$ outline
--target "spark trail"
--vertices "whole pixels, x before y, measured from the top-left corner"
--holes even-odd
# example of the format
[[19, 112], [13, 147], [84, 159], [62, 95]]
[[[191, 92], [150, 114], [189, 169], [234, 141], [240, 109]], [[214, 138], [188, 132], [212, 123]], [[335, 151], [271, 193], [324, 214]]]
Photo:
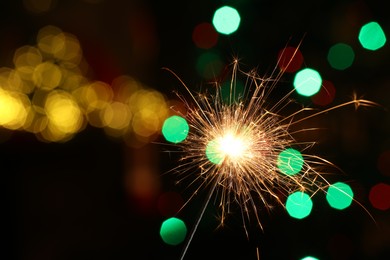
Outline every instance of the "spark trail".
[[[317, 192], [324, 189], [330, 185], [319, 170], [327, 166], [335, 167], [330, 162], [316, 155], [306, 154], [306, 150], [315, 144], [311, 142], [297, 142], [294, 137], [297, 132], [316, 130], [314, 129], [303, 129], [292, 131], [292, 127], [308, 119], [348, 105], [363, 106], [375, 106], [374, 102], [355, 98], [350, 101], [324, 110], [318, 111], [308, 108], [302, 108], [292, 113], [284, 115], [291, 103], [292, 90], [276, 102], [270, 102], [270, 95], [283, 75], [283, 71], [276, 72], [276, 68], [271, 74], [277, 76], [266, 79], [259, 77], [255, 71], [246, 72], [240, 71], [238, 59], [231, 64], [232, 72], [228, 98], [222, 96], [221, 85], [218, 81], [215, 85], [216, 95], [193, 94], [180, 78], [172, 71], [165, 68], [178, 78], [190, 95], [190, 101], [180, 97], [185, 104], [188, 112], [183, 116], [188, 123], [190, 129], [185, 140], [177, 144], [182, 154], [179, 165], [172, 170], [180, 175], [179, 182], [189, 178], [191, 183], [195, 188], [194, 196], [201, 190], [207, 188], [209, 192], [205, 203], [184, 247], [181, 257], [183, 260], [205, 210], [213, 195], [218, 199], [218, 206], [221, 211], [220, 224], [223, 225], [227, 216], [232, 210], [232, 203], [240, 205], [244, 228], [248, 237], [247, 226], [250, 219], [254, 218], [259, 226], [263, 228], [259, 215], [259, 209], [269, 210], [275, 203], [284, 206], [284, 202], [288, 195], [298, 190], [310, 193], [312, 196]], [[238, 73], [244, 75], [247, 81], [244, 92], [238, 97], [236, 86]], [[307, 111], [311, 114], [303, 116]]]

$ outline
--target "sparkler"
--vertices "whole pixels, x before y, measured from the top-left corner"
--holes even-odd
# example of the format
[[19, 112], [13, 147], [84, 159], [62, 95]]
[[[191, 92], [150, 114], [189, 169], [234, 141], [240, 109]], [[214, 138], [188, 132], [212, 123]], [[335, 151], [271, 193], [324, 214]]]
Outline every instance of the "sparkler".
[[[172, 70], [166, 69], [174, 74], [187, 90], [191, 97], [194, 107], [188, 101], [181, 97], [187, 108], [187, 113], [183, 116], [189, 124], [188, 136], [181, 142], [177, 143], [183, 153], [178, 166], [173, 170], [182, 176], [179, 181], [191, 178], [191, 183], [196, 186], [194, 194], [188, 201], [203, 188], [209, 188], [208, 195], [181, 255], [183, 259], [206, 208], [212, 197], [216, 195], [221, 214], [220, 225], [224, 224], [227, 214], [232, 211], [232, 204], [236, 203], [240, 206], [244, 229], [248, 237], [247, 226], [253, 215], [258, 225], [263, 229], [259, 215], [259, 208], [264, 208], [268, 210], [276, 203], [283, 205], [286, 197], [296, 191], [301, 191], [313, 195], [329, 186], [321, 171], [323, 167], [335, 165], [325, 159], [305, 152], [315, 143], [311, 142], [297, 142], [293, 136], [299, 132], [311, 131], [316, 129], [309, 129], [291, 130], [294, 126], [308, 119], [341, 107], [350, 105], [361, 106], [374, 106], [373, 102], [355, 97], [351, 101], [320, 111], [315, 111], [310, 108], [304, 107], [288, 115], [283, 115], [291, 103], [291, 96], [295, 90], [292, 90], [276, 102], [270, 103], [270, 94], [282, 76], [284, 71], [276, 72], [276, 68], [271, 74], [277, 76], [272, 78], [261, 78], [255, 71], [243, 72], [239, 67], [239, 62], [236, 58], [232, 64], [232, 75], [228, 100], [222, 96], [221, 85], [216, 83], [216, 93], [213, 97], [204, 94], [194, 95], [179, 77]], [[243, 73], [247, 81], [244, 93], [239, 97], [236, 89], [238, 73]], [[302, 117], [307, 110], [310, 114]]]

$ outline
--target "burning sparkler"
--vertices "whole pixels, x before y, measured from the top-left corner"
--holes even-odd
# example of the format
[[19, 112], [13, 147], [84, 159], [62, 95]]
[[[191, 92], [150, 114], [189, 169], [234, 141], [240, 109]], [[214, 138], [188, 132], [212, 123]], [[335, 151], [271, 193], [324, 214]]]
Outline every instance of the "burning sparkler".
[[[193, 95], [186, 85], [171, 71], [181, 82], [191, 96], [194, 106], [182, 98], [187, 107], [187, 114], [179, 116], [174, 116], [166, 120], [163, 129], [163, 133], [166, 138], [179, 146], [183, 153], [180, 164], [173, 170], [181, 175], [180, 182], [186, 178], [193, 178], [192, 183], [197, 183], [195, 195], [199, 190], [207, 187], [209, 192], [200, 215], [188, 240], [181, 257], [183, 259], [197, 227], [209, 202], [213, 195], [219, 198], [219, 207], [221, 211], [221, 225], [223, 225], [227, 215], [231, 210], [232, 202], [240, 205], [244, 228], [247, 233], [247, 223], [253, 215], [258, 224], [262, 228], [259, 216], [259, 208], [269, 209], [276, 202], [283, 205], [288, 196], [298, 191], [309, 198], [317, 192], [326, 188], [330, 185], [323, 176], [320, 169], [325, 166], [334, 166], [328, 161], [318, 156], [308, 154], [304, 152], [315, 143], [309, 142], [299, 142], [294, 139], [294, 135], [298, 132], [314, 130], [315, 129], [303, 129], [296, 131], [292, 131], [292, 126], [310, 118], [347, 105], [361, 105], [370, 106], [376, 104], [367, 100], [354, 98], [350, 101], [318, 112], [314, 112], [307, 116], [301, 116], [306, 111], [313, 111], [309, 108], [302, 108], [295, 112], [285, 116], [283, 114], [292, 101], [290, 99], [294, 89], [275, 103], [269, 103], [269, 96], [282, 76], [283, 71], [278, 72], [274, 78], [266, 79], [259, 77], [255, 70], [248, 73], [240, 71], [238, 59], [233, 61], [232, 68], [232, 73], [228, 98], [223, 97], [220, 83], [216, 84], [216, 95], [210, 96], [201, 94], [197, 96]], [[237, 73], [243, 73], [247, 80], [247, 86], [238, 98], [237, 87]], [[170, 128], [175, 129], [175, 134], [170, 137]]]

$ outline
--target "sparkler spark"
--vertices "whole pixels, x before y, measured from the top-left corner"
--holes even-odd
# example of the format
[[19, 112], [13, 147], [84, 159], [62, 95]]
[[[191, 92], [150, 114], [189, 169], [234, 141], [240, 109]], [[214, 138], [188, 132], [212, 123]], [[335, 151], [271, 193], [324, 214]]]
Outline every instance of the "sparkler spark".
[[[347, 105], [364, 106], [372, 106], [376, 104], [367, 100], [354, 98], [350, 101], [318, 112], [305, 107], [287, 115], [283, 115], [292, 102], [290, 99], [294, 89], [275, 103], [270, 103], [269, 96], [282, 76], [283, 71], [271, 73], [277, 76], [272, 79], [265, 79], [258, 76], [256, 72], [252, 71], [248, 73], [240, 71], [237, 59], [232, 63], [232, 76], [230, 84], [230, 92], [227, 102], [222, 95], [220, 83], [216, 83], [216, 94], [212, 96], [201, 94], [195, 96], [177, 75], [169, 69], [166, 69], [174, 74], [191, 95], [193, 106], [185, 99], [181, 98], [187, 108], [187, 113], [181, 116], [187, 120], [190, 129], [186, 138], [183, 142], [177, 144], [183, 153], [179, 165], [173, 170], [182, 176], [179, 182], [191, 177], [191, 183], [196, 185], [194, 195], [204, 188], [209, 188], [209, 194], [184, 248], [181, 259], [183, 259], [197, 227], [212, 196], [216, 196], [221, 213], [220, 222], [223, 226], [226, 217], [232, 210], [231, 204], [236, 203], [240, 206], [244, 229], [248, 237], [247, 226], [253, 215], [258, 225], [263, 228], [259, 217], [260, 209], [270, 209], [276, 203], [283, 206], [287, 196], [295, 192], [300, 191], [313, 195], [329, 186], [321, 171], [325, 167], [334, 165], [325, 159], [315, 155], [305, 153], [315, 143], [311, 142], [298, 142], [294, 137], [295, 133], [314, 130], [310, 129], [291, 130], [294, 126], [310, 118]], [[245, 91], [240, 98], [236, 98], [237, 73], [244, 73], [247, 80]], [[307, 111], [312, 113], [305, 116]]]

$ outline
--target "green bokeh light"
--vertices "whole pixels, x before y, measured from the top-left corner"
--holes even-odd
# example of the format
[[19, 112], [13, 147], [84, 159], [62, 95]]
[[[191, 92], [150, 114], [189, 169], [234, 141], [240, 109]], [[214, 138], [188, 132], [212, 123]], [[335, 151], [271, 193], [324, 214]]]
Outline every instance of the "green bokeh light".
[[223, 152], [219, 150], [219, 143], [215, 140], [211, 140], [207, 145], [205, 153], [206, 153], [206, 157], [207, 157], [209, 161], [215, 164], [220, 164], [223, 162], [224, 158], [225, 157]]
[[329, 186], [326, 196], [326, 198], [331, 207], [340, 210], [342, 210], [350, 206], [352, 202], [354, 194], [350, 186], [342, 182], [337, 182]]
[[327, 58], [330, 65], [334, 68], [339, 70], [343, 70], [351, 66], [354, 60], [355, 56], [354, 52], [351, 46], [348, 45], [343, 43], [339, 43], [334, 45], [333, 45], [329, 50]]
[[305, 96], [311, 96], [315, 94], [320, 90], [322, 83], [322, 79], [320, 75], [316, 70], [308, 68], [307, 68], [298, 72], [295, 76], [293, 84], [298, 94]]
[[302, 260], [320, 260], [318, 258], [310, 256], [307, 256], [301, 259]]
[[229, 6], [224, 6], [218, 9], [215, 11], [212, 22], [217, 32], [227, 35], [234, 33], [238, 28], [239, 27], [241, 18], [237, 10], [236, 9]]
[[186, 120], [182, 117], [174, 115], [170, 117], [165, 120], [162, 129], [162, 133], [166, 140], [173, 143], [177, 143], [181, 142], [185, 140], [188, 134], [189, 130], [189, 126]]
[[221, 86], [221, 98], [224, 103], [228, 105], [239, 102], [242, 98], [244, 93], [244, 85], [241, 81], [237, 81], [231, 87], [231, 82], [229, 81], [225, 81]]
[[173, 245], [177, 245], [184, 241], [185, 237], [187, 233], [187, 229], [185, 223], [181, 220], [177, 218], [173, 217], [164, 221], [161, 226], [160, 231], [160, 235], [162, 239], [166, 244]]
[[291, 148], [287, 148], [279, 154], [277, 164], [278, 167], [281, 172], [287, 175], [293, 175], [299, 173], [302, 168], [304, 161], [304, 160], [301, 153], [300, 152], [296, 150]]
[[286, 209], [289, 215], [294, 218], [301, 219], [302, 219], [308, 216], [311, 212], [313, 205], [312, 201], [309, 195], [303, 192], [299, 191], [298, 191], [289, 195], [286, 202]]
[[361, 27], [358, 38], [363, 48], [374, 51], [382, 47], [383, 47], [386, 42], [386, 37], [384, 32], [380, 25], [376, 22], [369, 22]]
[[219, 75], [224, 66], [224, 64], [222, 60], [219, 55], [215, 52], [209, 51], [202, 53], [198, 58], [196, 65], [197, 70], [200, 76], [204, 78], [205, 79], [211, 79]]

